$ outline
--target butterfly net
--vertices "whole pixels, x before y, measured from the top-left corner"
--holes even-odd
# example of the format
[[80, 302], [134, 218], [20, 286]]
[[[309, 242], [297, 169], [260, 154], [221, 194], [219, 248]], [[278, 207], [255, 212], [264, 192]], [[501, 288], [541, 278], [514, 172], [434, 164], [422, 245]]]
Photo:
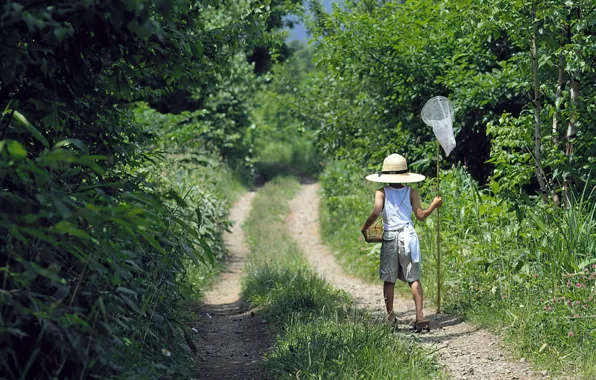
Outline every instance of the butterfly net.
[[421, 113], [421, 117], [425, 124], [431, 126], [436, 137], [448, 157], [457, 144], [456, 143], [452, 127], [454, 115], [454, 109], [452, 103], [446, 98], [441, 96], [437, 96], [430, 99], [424, 106]]

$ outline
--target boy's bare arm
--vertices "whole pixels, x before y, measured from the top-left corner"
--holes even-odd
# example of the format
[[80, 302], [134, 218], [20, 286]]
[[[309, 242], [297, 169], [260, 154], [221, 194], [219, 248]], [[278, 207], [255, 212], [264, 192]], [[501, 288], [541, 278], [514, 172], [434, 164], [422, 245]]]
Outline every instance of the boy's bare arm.
[[375, 198], [373, 210], [361, 228], [361, 232], [364, 234], [367, 229], [375, 222], [381, 213], [383, 209], [384, 205], [384, 192], [381, 190], [377, 190], [375, 193]]
[[423, 209], [420, 203], [419, 195], [416, 190], [412, 189], [411, 192], [411, 202], [413, 211], [416, 217], [419, 221], [423, 221], [437, 208], [441, 207], [442, 203], [442, 198], [439, 196], [435, 197], [431, 204], [427, 209]]

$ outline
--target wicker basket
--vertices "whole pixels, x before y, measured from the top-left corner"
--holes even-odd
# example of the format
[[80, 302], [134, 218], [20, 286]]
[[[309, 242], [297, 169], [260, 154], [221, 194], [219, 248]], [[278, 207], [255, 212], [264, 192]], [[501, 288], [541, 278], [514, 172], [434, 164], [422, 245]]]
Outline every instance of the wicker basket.
[[374, 225], [369, 228], [366, 232], [366, 241], [369, 243], [377, 243], [382, 242], [383, 231], [383, 227], [381, 223], [375, 223]]

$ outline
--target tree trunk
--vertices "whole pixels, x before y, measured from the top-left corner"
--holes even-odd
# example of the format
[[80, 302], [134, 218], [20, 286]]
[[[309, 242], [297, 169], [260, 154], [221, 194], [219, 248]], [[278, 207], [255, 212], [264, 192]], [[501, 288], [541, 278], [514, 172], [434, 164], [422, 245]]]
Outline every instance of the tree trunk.
[[[573, 143], [577, 133], [578, 114], [580, 93], [580, 85], [579, 78], [580, 74], [578, 70], [572, 72], [570, 76], [571, 82], [570, 89], [571, 105], [572, 109], [566, 134], [567, 143], [566, 146], [566, 155], [568, 158], [568, 163], [571, 170], [572, 159], [574, 148]], [[570, 178], [565, 178], [567, 185], [564, 190], [565, 201], [569, 204], [571, 195], [568, 183]], [[582, 44], [580, 41], [579, 47], [576, 53], [580, 57], [582, 53]], [[581, 21], [581, 9], [578, 5], [577, 12], [577, 19]], [[571, 34], [569, 32], [569, 38], [571, 38]]]
[[532, 1], [532, 50], [533, 66], [534, 88], [534, 99], [533, 99], [535, 127], [534, 134], [534, 154], [536, 175], [543, 197], [547, 197], [547, 188], [541, 163], [541, 117], [540, 88], [538, 68], [538, 57], [536, 35], [537, 35], [536, 12], [536, 4], [537, 0]]
[[565, 70], [566, 60], [564, 55], [559, 56], [559, 62], [558, 79], [555, 97], [555, 112], [553, 116], [552, 131], [555, 141], [559, 141], [559, 123], [560, 109], [560, 105], [562, 98], [562, 93], [565, 86], [566, 78]]
[[571, 97], [572, 111], [569, 121], [566, 135], [567, 141], [566, 155], [568, 156], [570, 160], [573, 153], [573, 140], [576, 136], [577, 132], [577, 109], [579, 106], [579, 102], [580, 84], [576, 77], [575, 73], [571, 78], [570, 97]]
[[[555, 111], [553, 116], [552, 129], [553, 140], [556, 148], [559, 148], [559, 145], [561, 134], [559, 123], [560, 111], [560, 107], [563, 100], [562, 95], [567, 79], [567, 76], [565, 72], [566, 64], [566, 60], [565, 56], [562, 52], [559, 58], [559, 62], [558, 79], [555, 97]], [[560, 43], [562, 49], [568, 41], [568, 22], [562, 25], [562, 38]], [[552, 197], [553, 201], [556, 206], [560, 206], [561, 202], [560, 196], [554, 189], [550, 189], [553, 193]]]

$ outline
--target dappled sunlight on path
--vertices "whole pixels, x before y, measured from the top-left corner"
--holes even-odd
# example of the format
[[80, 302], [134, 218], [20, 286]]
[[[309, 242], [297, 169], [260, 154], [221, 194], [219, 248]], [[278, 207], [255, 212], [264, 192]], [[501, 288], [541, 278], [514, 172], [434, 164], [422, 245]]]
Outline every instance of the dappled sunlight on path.
[[241, 197], [230, 210], [230, 218], [234, 223], [231, 233], [226, 233], [224, 238], [229, 254], [226, 261], [226, 268], [219, 277], [215, 286], [205, 294], [204, 300], [198, 311], [200, 318], [198, 333], [195, 337], [200, 364], [197, 373], [199, 379], [266, 379], [265, 373], [262, 367], [262, 358], [268, 343], [267, 326], [263, 318], [245, 302], [240, 299], [241, 279], [249, 251], [241, 225], [250, 212], [255, 192], [250, 192]]

